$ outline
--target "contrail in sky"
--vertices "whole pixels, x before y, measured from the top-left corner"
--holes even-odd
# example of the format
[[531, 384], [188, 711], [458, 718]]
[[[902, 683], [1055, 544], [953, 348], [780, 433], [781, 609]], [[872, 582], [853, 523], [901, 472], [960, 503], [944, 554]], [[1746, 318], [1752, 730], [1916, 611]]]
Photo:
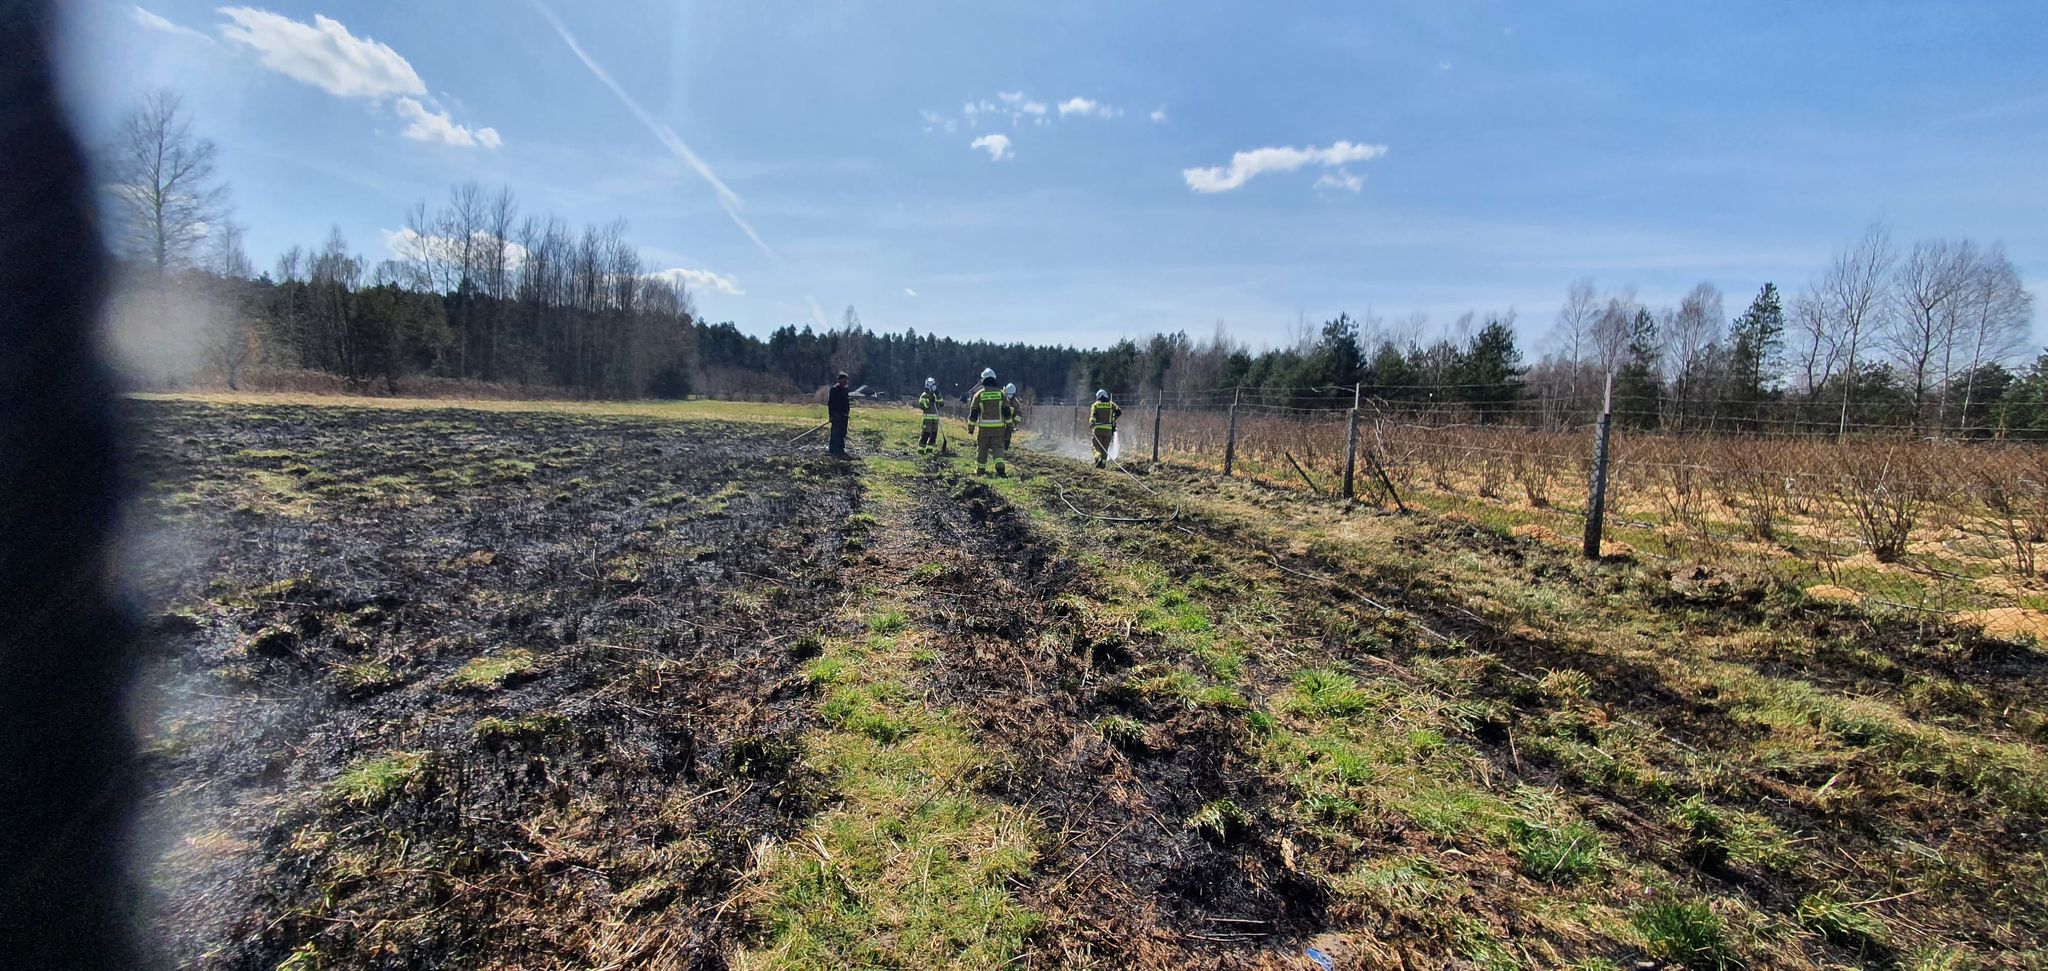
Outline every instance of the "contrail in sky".
[[532, 5], [549, 23], [561, 39], [599, 81], [605, 85], [632, 114], [667, 148], [711, 185], [728, 217], [765, 254], [779, 262], [779, 258], [741, 214], [741, 200], [716, 174], [709, 166], [685, 144], [673, 129], [646, 110], [610, 76], [608, 72], [589, 55], [566, 27], [541, 0], [531, 0]]

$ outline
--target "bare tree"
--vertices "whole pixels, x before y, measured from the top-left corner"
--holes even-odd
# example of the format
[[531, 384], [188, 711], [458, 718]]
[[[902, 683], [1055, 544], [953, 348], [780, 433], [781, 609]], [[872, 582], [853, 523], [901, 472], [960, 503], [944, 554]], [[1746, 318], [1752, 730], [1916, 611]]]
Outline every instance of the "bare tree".
[[364, 262], [350, 253], [338, 226], [333, 228], [323, 248], [311, 261], [308, 286], [310, 298], [309, 328], [350, 389], [359, 388], [367, 379], [368, 349], [352, 312], [352, 295], [360, 284], [364, 273]]
[[2029, 334], [2033, 315], [2031, 295], [2022, 285], [2017, 271], [2001, 244], [1996, 244], [1975, 263], [1965, 284], [1962, 299], [1958, 343], [1969, 355], [1960, 420], [1964, 425], [1968, 422], [1981, 368], [1988, 364], [2009, 360], [2024, 344]]
[[222, 216], [226, 191], [216, 180], [214, 142], [193, 135], [179, 96], [171, 90], [160, 90], [148, 93], [122, 121], [107, 155], [121, 249], [131, 257], [149, 263], [160, 282], [169, 270], [192, 265], [209, 230]]
[[1965, 291], [1976, 259], [1972, 243], [1935, 239], [1916, 242], [1896, 270], [1892, 279], [1894, 311], [1883, 334], [1886, 346], [1910, 380], [1916, 423], [1927, 418], [1928, 397], [1946, 383], [1947, 374], [1938, 377], [1933, 373], [1938, 365], [1945, 371], [1951, 357], [1960, 319], [1959, 303]]
[[499, 378], [499, 356], [506, 305], [511, 296], [511, 282], [517, 250], [510, 240], [517, 208], [510, 188], [502, 188], [486, 202], [484, 219], [487, 236], [483, 256], [485, 272], [484, 289], [490, 300], [482, 377], [489, 382]]
[[1796, 364], [1800, 377], [1800, 393], [1811, 399], [1817, 397], [1833, 374], [1843, 349], [1831, 324], [1826, 301], [1815, 285], [1811, 285], [1794, 301], [1791, 314], [1792, 329], [1799, 339]]
[[259, 338], [254, 310], [248, 299], [248, 281], [253, 271], [242, 245], [244, 228], [223, 219], [214, 229], [212, 251], [207, 261], [210, 278], [203, 278], [197, 285], [204, 291], [203, 327], [200, 339], [207, 357], [219, 371], [231, 390], [239, 390], [240, 375], [259, 350]]
[[1835, 257], [1818, 287], [1831, 327], [1838, 335], [1836, 339], [1846, 347], [1842, 403], [1837, 437], [1845, 437], [1857, 374], [1857, 358], [1864, 336], [1883, 323], [1886, 307], [1884, 298], [1887, 278], [1896, 259], [1888, 229], [1881, 223], [1873, 223], [1856, 243]]
[[1675, 427], [1683, 427], [1695, 398], [1716, 384], [1708, 372], [1723, 333], [1724, 301], [1719, 289], [1709, 282], [1701, 282], [1690, 291], [1662, 329], [1666, 344], [1666, 360], [1671, 369], [1669, 380], [1675, 410], [1673, 416]]
[[1601, 311], [1591, 278], [1582, 278], [1571, 283], [1568, 288], [1567, 299], [1560, 311], [1555, 325], [1554, 338], [1567, 369], [1567, 408], [1578, 408], [1581, 402], [1580, 376], [1586, 350], [1592, 342], [1593, 330]]
[[1631, 287], [1608, 299], [1592, 325], [1591, 342], [1598, 375], [1611, 375], [1617, 371], [1626, 358], [1632, 323], [1641, 306], [1636, 299], [1635, 290]]

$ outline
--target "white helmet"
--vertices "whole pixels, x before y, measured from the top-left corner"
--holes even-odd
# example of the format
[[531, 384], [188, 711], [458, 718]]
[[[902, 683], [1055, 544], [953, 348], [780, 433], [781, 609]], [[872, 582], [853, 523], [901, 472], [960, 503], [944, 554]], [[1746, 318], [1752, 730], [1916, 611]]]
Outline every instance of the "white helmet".
[[1017, 393], [1017, 389], [1015, 383], [1007, 383], [1003, 389], [1005, 395], [1014, 397]]
[[993, 380], [996, 376], [996, 372], [991, 368], [985, 368], [981, 373], [981, 379], [986, 380]]
[[924, 388], [928, 391], [935, 390], [937, 385], [935, 378], [929, 377], [924, 381]]
[[1101, 401], [1105, 401], [1109, 400], [1109, 393], [1103, 389], [1098, 389], [1095, 393], [1096, 400]]

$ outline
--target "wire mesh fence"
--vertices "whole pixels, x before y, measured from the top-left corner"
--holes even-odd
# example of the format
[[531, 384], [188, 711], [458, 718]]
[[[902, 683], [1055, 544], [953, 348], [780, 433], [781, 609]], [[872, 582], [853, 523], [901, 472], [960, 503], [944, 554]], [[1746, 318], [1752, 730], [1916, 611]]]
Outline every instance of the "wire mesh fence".
[[[2002, 549], [2011, 569], [2032, 575], [2035, 545], [2048, 541], [2048, 448], [2033, 443], [1933, 435], [1909, 425], [1826, 427], [1826, 436], [1796, 431], [1814, 424], [1803, 420], [1699, 423], [1683, 430], [1636, 427], [1617, 409], [1606, 483], [1606, 506], [1622, 521], [1715, 536], [1771, 541], [1791, 530], [1809, 538], [1829, 534], [1886, 562], [1898, 559], [1924, 530], [1960, 532]], [[1355, 446], [1349, 445], [1350, 408], [1302, 408], [1222, 393], [1127, 400], [1117, 431], [1122, 462], [1159, 461], [1240, 475], [1330, 496], [1343, 495], [1349, 465], [1354, 496], [1374, 502], [1423, 492], [1568, 512], [1584, 510], [1591, 487], [1595, 435], [1591, 423], [1489, 420], [1471, 409], [1361, 399]], [[1026, 427], [1055, 441], [1087, 442], [1089, 401], [1040, 401], [1026, 407]]]

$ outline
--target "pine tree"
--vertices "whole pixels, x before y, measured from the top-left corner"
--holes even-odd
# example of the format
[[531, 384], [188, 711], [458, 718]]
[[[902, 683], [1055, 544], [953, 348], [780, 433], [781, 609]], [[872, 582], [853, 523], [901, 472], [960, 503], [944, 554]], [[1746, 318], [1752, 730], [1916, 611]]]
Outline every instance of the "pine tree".
[[1747, 310], [1733, 322], [1728, 382], [1724, 396], [1739, 417], [1756, 418], [1758, 405], [1775, 394], [1777, 359], [1781, 347], [1785, 324], [1779, 292], [1774, 284], [1766, 282]]
[[1619, 423], [1640, 428], [1654, 427], [1663, 391], [1658, 358], [1658, 332], [1654, 317], [1647, 309], [1639, 309], [1629, 325], [1623, 363], [1615, 372], [1613, 404]]
[[1520, 398], [1520, 378], [1524, 371], [1511, 323], [1496, 317], [1489, 320], [1460, 354], [1456, 370], [1462, 398], [1477, 411], [1483, 420], [1498, 420]]

